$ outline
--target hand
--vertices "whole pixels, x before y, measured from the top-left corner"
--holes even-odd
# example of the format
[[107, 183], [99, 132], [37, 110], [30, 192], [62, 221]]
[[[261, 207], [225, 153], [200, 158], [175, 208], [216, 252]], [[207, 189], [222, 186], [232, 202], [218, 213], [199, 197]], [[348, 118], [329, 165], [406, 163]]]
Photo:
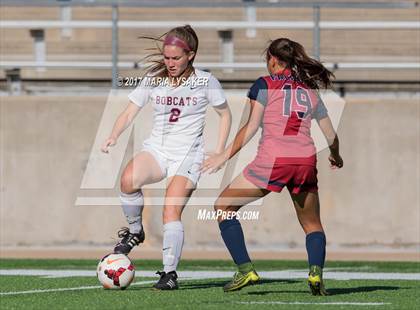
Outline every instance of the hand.
[[103, 143], [101, 147], [101, 151], [104, 153], [109, 153], [109, 147], [110, 147], [114, 146], [117, 142], [118, 141], [114, 138], [110, 137], [111, 138], [107, 138], [104, 143]]
[[330, 168], [333, 169], [338, 169], [343, 167], [343, 161], [340, 155], [333, 156], [331, 153], [328, 159], [330, 163]]
[[208, 171], [210, 173], [208, 174], [214, 173], [221, 169], [227, 160], [226, 156], [222, 153], [207, 152], [206, 154], [208, 157], [204, 162], [201, 168], [201, 172], [203, 173]]

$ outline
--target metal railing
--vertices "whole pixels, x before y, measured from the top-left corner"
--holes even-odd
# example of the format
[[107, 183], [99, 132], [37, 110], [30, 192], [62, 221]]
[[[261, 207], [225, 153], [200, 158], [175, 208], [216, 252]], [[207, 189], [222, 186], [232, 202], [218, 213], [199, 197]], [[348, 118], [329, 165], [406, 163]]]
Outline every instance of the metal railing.
[[[101, 69], [109, 69], [113, 67], [113, 62], [109, 61], [109, 62], [86, 61], [78, 62], [69, 61], [65, 62], [61, 61], [48, 61], [44, 62], [28, 61], [0, 61], [0, 67], [5, 68], [13, 68], [17, 67], [26, 68], [36, 68], [41, 66], [48, 68], [78, 68]], [[361, 62], [344, 62], [334, 63], [329, 62], [323, 63], [327, 68], [334, 69], [420, 69], [420, 63], [412, 62]], [[195, 62], [194, 66], [198, 68], [209, 69], [233, 69], [237, 70], [258, 69], [264, 69], [267, 65], [264, 63], [246, 62], [234, 62], [230, 63], [214, 62]], [[117, 64], [118, 68], [127, 69], [144, 68], [144, 65], [133, 62], [118, 62]]]
[[[227, 29], [246, 29], [250, 28], [265, 29], [313, 29], [316, 23], [311, 21], [258, 21], [254, 22], [240, 21], [187, 21], [193, 28], [222, 30]], [[20, 20], [6, 21], [0, 21], [0, 28], [10, 29], [11, 28], [41, 28], [45, 29], [52, 28], [112, 28], [112, 21], [64, 21], [36, 20], [32, 21]], [[320, 21], [319, 24], [320, 29], [332, 30], [345, 29], [420, 29], [420, 21], [374, 21], [370, 22], [353, 20], [354, 21], [344, 21], [340, 22], [334, 21]], [[186, 21], [118, 21], [118, 28], [137, 28], [141, 29], [160, 28], [170, 28], [185, 25]]]
[[[119, 21], [118, 16], [118, 7], [122, 6], [143, 7], [177, 7], [212, 8], [216, 7], [247, 8], [269, 7], [276, 8], [313, 8], [313, 21], [187, 21], [195, 28], [220, 30], [233, 29], [313, 29], [313, 57], [320, 59], [320, 29], [420, 29], [420, 21], [320, 21], [320, 8], [339, 8], [378, 9], [413, 8], [418, 7], [418, 2], [409, 1], [395, 2], [354, 2], [309, 1], [272, 1], [268, 2], [252, 1], [222, 1], [218, 0], [208, 1], [204, 0], [192, 1], [164, 1], [160, 0], [150, 1], [138, 0], [134, 1], [116, 0], [42, 0], [36, 2], [36, 6], [112, 6], [112, 21], [87, 21], [51, 20], [26, 21], [20, 20], [6, 20], [0, 21], [0, 28], [8, 29], [13, 28], [40, 28], [44, 29], [51, 28], [112, 28], [112, 62], [56, 62], [0, 61], [0, 67], [6, 68], [15, 67], [82, 68], [112, 68], [112, 85], [116, 88], [117, 82], [118, 68], [134, 68], [139, 67], [136, 63], [124, 62], [118, 62], [118, 28], [163, 28], [167, 29], [185, 24], [185, 21]], [[407, 63], [360, 63], [345, 62], [343, 63], [325, 64], [329, 67], [337, 69], [343, 68], [356, 69], [388, 68], [403, 69], [418, 69], [420, 64], [411, 62]], [[235, 63], [196, 63], [197, 67], [212, 69], [255, 69], [264, 68], [265, 64], [259, 63]], [[27, 0], [1, 0], [1, 6], [33, 6], [35, 2]]]

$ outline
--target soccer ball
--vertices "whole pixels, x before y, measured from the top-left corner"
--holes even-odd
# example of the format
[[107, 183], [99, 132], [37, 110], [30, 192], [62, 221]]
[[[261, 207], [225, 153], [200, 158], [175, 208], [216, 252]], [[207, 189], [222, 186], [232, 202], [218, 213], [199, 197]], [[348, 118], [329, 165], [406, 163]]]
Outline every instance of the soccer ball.
[[134, 278], [135, 274], [134, 266], [131, 261], [126, 255], [122, 254], [108, 254], [101, 259], [97, 267], [97, 276], [100, 282], [105, 289], [126, 289], [130, 285]]

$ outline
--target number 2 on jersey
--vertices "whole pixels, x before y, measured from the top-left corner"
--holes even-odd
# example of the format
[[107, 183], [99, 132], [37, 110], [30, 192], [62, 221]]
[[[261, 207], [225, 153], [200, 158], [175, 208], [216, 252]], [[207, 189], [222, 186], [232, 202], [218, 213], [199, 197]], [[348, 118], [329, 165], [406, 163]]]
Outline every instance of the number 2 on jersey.
[[170, 113], [171, 113], [169, 118], [169, 122], [177, 122], [181, 113], [182, 112], [178, 109], [176, 108], [172, 108], [174, 109], [171, 109]]

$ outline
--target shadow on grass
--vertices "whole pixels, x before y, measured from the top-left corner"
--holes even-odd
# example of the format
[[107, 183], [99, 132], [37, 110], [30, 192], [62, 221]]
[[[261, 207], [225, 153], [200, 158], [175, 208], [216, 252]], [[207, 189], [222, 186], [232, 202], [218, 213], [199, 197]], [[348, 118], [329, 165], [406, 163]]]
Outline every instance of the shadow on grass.
[[271, 290], [269, 291], [259, 291], [249, 292], [246, 294], [251, 295], [260, 295], [279, 294], [308, 294], [309, 292], [310, 291], [296, 290], [293, 291], [289, 290], [281, 290], [275, 291]]
[[[223, 288], [224, 285], [230, 281], [228, 280], [219, 280], [215, 281], [213, 280], [210, 282], [191, 283], [183, 284], [181, 282], [180, 289], [201, 289], [212, 288], [216, 287]], [[284, 279], [263, 279], [257, 284], [253, 286], [260, 286], [258, 285], [277, 283], [282, 284], [280, 283], [287, 284], [292, 284], [300, 281]]]
[[357, 293], [369, 292], [378, 291], [386, 291], [397, 290], [401, 289], [400, 287], [392, 286], [361, 286], [361, 287], [341, 288], [335, 288], [327, 289], [327, 290], [330, 294], [331, 295], [339, 295]]
[[[337, 295], [342, 295], [355, 293], [359, 293], [379, 291], [387, 291], [403, 289], [401, 287], [389, 286], [361, 286], [363, 287], [343, 288], [337, 288], [327, 289], [330, 296]], [[289, 293], [298, 294], [309, 294], [309, 289], [307, 290], [278, 290], [256, 291], [246, 293], [252, 295], [259, 295], [280, 294], [291, 294]]]
[[219, 280], [215, 281], [213, 280], [209, 280], [209, 282], [205, 282], [195, 283], [188, 282], [184, 284], [185, 283], [180, 283], [180, 289], [190, 290], [193, 289], [200, 289], [215, 288], [215, 287], [219, 288], [223, 288], [223, 286], [228, 282], [225, 280]]
[[257, 284], [267, 284], [278, 283], [291, 284], [303, 282], [299, 280], [283, 279], [263, 279]]

